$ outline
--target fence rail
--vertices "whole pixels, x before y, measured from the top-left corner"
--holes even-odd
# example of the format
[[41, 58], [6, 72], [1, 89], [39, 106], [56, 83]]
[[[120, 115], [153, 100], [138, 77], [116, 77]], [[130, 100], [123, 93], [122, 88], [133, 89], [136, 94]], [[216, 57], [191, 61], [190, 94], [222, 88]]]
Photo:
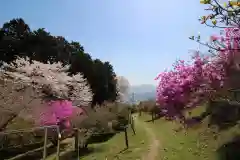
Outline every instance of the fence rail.
[[33, 132], [34, 131], [43, 129], [48, 128], [58, 128], [58, 125], [49, 125], [47, 126], [35, 127], [27, 129], [22, 129], [14, 130], [4, 131], [0, 132], [0, 135], [9, 134], [19, 133], [22, 132], [20, 133]]
[[[9, 140], [5, 139], [7, 135], [16, 134], [22, 133], [20, 134], [26, 133], [30, 133], [34, 131], [39, 131], [43, 130], [44, 131], [43, 140], [43, 147], [35, 149], [19, 156], [14, 157], [16, 158], [20, 158], [18, 157], [23, 156], [31, 152], [38, 151], [40, 151], [37, 149], [43, 150], [43, 157], [42, 155], [43, 160], [46, 160], [47, 154], [47, 148], [49, 145], [47, 141], [48, 141], [48, 134], [50, 130], [48, 129], [56, 129], [56, 134], [59, 135], [60, 135], [60, 133], [59, 126], [55, 125], [51, 125], [47, 126], [35, 127], [28, 129], [12, 130], [0, 132], [0, 141], [1, 139], [0, 143], [3, 145], [5, 144], [4, 140], [8, 142], [8, 141]], [[56, 160], [59, 160], [60, 146], [60, 141], [59, 137], [57, 137], [57, 141], [56, 156]], [[3, 150], [4, 148], [2, 145], [2, 149], [1, 147], [0, 150]], [[19, 146], [15, 146], [15, 148], [19, 147], [20, 145]], [[25, 145], [21, 145], [22, 148]], [[13, 146], [12, 149], [14, 148]], [[11, 157], [10, 159], [12, 159]]]
[[[59, 160], [60, 156], [60, 139], [59, 135], [61, 135], [60, 130], [58, 125], [48, 125], [50, 126], [45, 126], [30, 128], [28, 129], [12, 130], [1, 132], [0, 133], [0, 139], [2, 135], [3, 136], [5, 137], [5, 136], [13, 134], [26, 133], [30, 133], [36, 131], [44, 131], [43, 139], [43, 146], [39, 148], [35, 148], [34, 150], [28, 151], [27, 152], [8, 159], [11, 160], [19, 158], [24, 157], [31, 153], [31, 154], [35, 152], [40, 152], [42, 149], [42, 160], [46, 160], [47, 156], [47, 148], [51, 146], [52, 145], [47, 142], [48, 140], [48, 136], [50, 129], [56, 129], [57, 137], [57, 142], [56, 155], [53, 157], [56, 157], [56, 160]], [[91, 136], [96, 136], [106, 134], [116, 134], [122, 132], [124, 132], [124, 137], [126, 146], [126, 150], [129, 147], [128, 136], [127, 130], [130, 126], [133, 132], [135, 136], [135, 134], [136, 134], [134, 126], [134, 120], [132, 116], [130, 114], [129, 119], [129, 124], [123, 127], [122, 130], [109, 133], [97, 134], [91, 134]], [[79, 133], [81, 133], [81, 130], [76, 128], [74, 130], [75, 134], [74, 135], [75, 146], [74, 147], [75, 154], [76, 152], [78, 157], [79, 157], [80, 146], [79, 139], [80, 141]], [[1, 152], [1, 147], [0, 150]], [[0, 140], [1, 142], [1, 138]]]

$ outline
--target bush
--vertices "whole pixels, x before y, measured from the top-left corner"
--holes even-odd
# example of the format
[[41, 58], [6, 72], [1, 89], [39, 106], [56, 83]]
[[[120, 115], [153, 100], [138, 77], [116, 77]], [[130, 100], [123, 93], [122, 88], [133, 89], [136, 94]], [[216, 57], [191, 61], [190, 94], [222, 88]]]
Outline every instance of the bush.
[[[23, 148], [23, 146], [25, 146], [43, 142], [43, 137], [38, 137], [36, 136], [36, 132], [30, 132], [32, 131], [26, 132], [18, 132], [12, 133], [10, 131], [8, 135], [7, 132], [11, 130], [25, 129], [29, 129], [33, 127], [35, 127], [34, 126], [33, 122], [29, 121], [27, 121], [19, 117], [17, 117], [7, 126], [5, 132], [7, 134], [0, 134], [0, 141], [1, 143], [0, 150], [3, 150], [11, 148]], [[5, 131], [1, 132], [4, 133], [4, 132]]]
[[218, 127], [221, 130], [227, 129], [234, 126], [239, 123], [240, 117], [240, 104], [224, 100], [220, 100], [216, 101], [212, 101], [207, 105], [206, 114], [207, 115], [209, 116], [209, 125], [214, 125]]
[[159, 106], [157, 106], [155, 101], [142, 101], [144, 102], [140, 102], [140, 104], [138, 106], [139, 111], [149, 113], [153, 114], [151, 113], [160, 114], [161, 112], [161, 110]]
[[113, 125], [112, 124], [113, 129], [117, 131], [121, 131], [123, 127], [125, 127], [129, 122], [129, 117], [131, 110], [130, 106], [123, 104], [119, 103], [116, 103], [114, 106], [113, 104], [107, 105], [107, 107], [112, 114], [113, 112], [116, 116], [116, 119], [112, 121]]
[[137, 113], [139, 109], [138, 110], [138, 105], [133, 105], [129, 106], [130, 110], [131, 113], [134, 114], [132, 113]]
[[111, 128], [109, 126], [109, 122], [110, 122], [116, 119], [116, 117], [113, 113], [109, 112], [103, 112], [105, 111], [100, 112], [96, 112], [92, 111], [94, 112], [90, 113], [88, 117], [84, 119], [76, 126], [77, 128], [86, 129], [95, 129], [93, 130], [97, 133], [100, 133], [109, 132]]
[[112, 137], [116, 134], [116, 131], [122, 131], [123, 127], [124, 127], [128, 124], [129, 120], [129, 107], [125, 105], [121, 104], [113, 103], [106, 103], [102, 106], [95, 106], [94, 109], [87, 109], [87, 115], [89, 116], [82, 117], [84, 116], [79, 116], [75, 117], [72, 119], [74, 126], [80, 129], [82, 133], [79, 133], [81, 144], [86, 144], [97, 143], [109, 140]]
[[[10, 131], [9, 134], [0, 134], [0, 141], [1, 145], [0, 146], [0, 150], [8, 150], [13, 148], [17, 148], [20, 150], [24, 149], [23, 150], [27, 147], [29, 147], [29, 149], [34, 149], [37, 147], [42, 147], [44, 142], [44, 128], [36, 128], [36, 126], [32, 120], [28, 119], [24, 119], [20, 117], [16, 117], [12, 122], [7, 125], [6, 130], [2, 131], [4, 132], [2, 133]], [[56, 128], [48, 128], [47, 139], [48, 137], [48, 142], [52, 142], [55, 145], [57, 145], [57, 140], [58, 136]], [[62, 139], [66, 138], [69, 134], [63, 133], [61, 135]], [[19, 130], [16, 132], [10, 132], [14, 130]]]

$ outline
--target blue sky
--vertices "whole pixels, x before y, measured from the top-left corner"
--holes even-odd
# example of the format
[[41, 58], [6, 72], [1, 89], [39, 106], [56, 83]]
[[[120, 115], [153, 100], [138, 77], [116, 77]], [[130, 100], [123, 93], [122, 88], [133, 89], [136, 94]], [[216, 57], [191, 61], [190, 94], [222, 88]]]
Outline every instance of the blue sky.
[[186, 0], [182, 1], [176, 0], [81, 0], [45, 0], [37, 1], [29, 0], [9, 1], [4, 2], [0, 7], [0, 24], [1, 24], [13, 18], [21, 17], [29, 24], [32, 29], [41, 28], [45, 28], [54, 35], [60, 35], [65, 37], [69, 40], [79, 41], [84, 47], [86, 52], [90, 53], [93, 58], [98, 58], [105, 61], [110, 61], [113, 66], [116, 73], [127, 78], [132, 85], [145, 84], [154, 84], [158, 83], [154, 79], [158, 74], [166, 68], [170, 68], [176, 59], [181, 59], [188, 60], [190, 56], [189, 49], [198, 49], [198, 44], [188, 39], [189, 35], [196, 34], [200, 31], [204, 40], [206, 40], [210, 34], [217, 31], [200, 24], [198, 20], [199, 16], [207, 13], [204, 10], [204, 6], [199, 3], [199, 0]]

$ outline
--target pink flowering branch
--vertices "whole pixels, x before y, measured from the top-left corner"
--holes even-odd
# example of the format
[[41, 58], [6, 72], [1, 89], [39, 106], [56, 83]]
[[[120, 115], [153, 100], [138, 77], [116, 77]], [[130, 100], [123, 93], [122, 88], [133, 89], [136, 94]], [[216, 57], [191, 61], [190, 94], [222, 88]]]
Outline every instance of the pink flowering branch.
[[[76, 105], [81, 106], [81, 105], [86, 106], [90, 104], [92, 100], [92, 93], [89, 85], [82, 75], [78, 74], [73, 76], [69, 76], [67, 72], [66, 73], [67, 68], [62, 67], [61, 63], [48, 64], [44, 64], [34, 60], [31, 64], [28, 59], [18, 58], [14, 63], [8, 64], [5, 63], [0, 71], [0, 84], [1, 92], [0, 96], [1, 100], [0, 104], [0, 110], [2, 115], [6, 115], [7, 112], [10, 116], [8, 117], [14, 117], [18, 115], [22, 110], [30, 110], [30, 113], [36, 113], [32, 116], [37, 120], [41, 120], [40, 124], [56, 124], [61, 121], [67, 119], [72, 114], [71, 110], [73, 110], [72, 101], [77, 102]], [[9, 118], [6, 117], [6, 120], [3, 120], [0, 124], [0, 128], [4, 128], [8, 122]], [[40, 112], [36, 112], [37, 109]]]
[[[193, 58], [192, 64], [188, 64], [183, 61], [177, 61], [174, 65], [173, 70], [164, 72], [160, 74], [157, 78], [159, 80], [159, 84], [157, 88], [157, 102], [165, 112], [166, 116], [173, 118], [180, 118], [184, 121], [185, 119], [183, 115], [184, 110], [196, 107], [197, 106], [206, 101], [221, 97], [233, 84], [231, 82], [234, 76], [230, 73], [233, 69], [237, 69], [236, 64], [240, 64], [240, 57], [239, 52], [236, 52], [230, 49], [233, 48], [239, 48], [238, 43], [237, 43], [231, 39], [232, 35], [227, 33], [226, 36], [222, 37], [223, 41], [222, 49], [215, 52], [215, 56], [211, 57], [201, 56], [197, 53]], [[220, 38], [216, 36], [212, 36], [211, 38], [214, 42]], [[237, 33], [236, 31], [235, 38], [239, 37], [238, 31]]]

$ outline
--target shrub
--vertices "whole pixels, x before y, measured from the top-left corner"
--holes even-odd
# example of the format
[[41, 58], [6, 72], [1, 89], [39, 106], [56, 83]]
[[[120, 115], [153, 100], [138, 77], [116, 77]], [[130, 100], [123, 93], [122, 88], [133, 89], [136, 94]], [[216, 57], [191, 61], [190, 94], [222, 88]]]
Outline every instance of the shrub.
[[160, 109], [157, 105], [156, 107], [156, 102], [154, 101], [152, 101], [148, 100], [150, 101], [146, 101], [140, 102], [140, 103], [138, 107], [139, 107], [139, 111], [140, 110], [143, 112], [152, 113], [156, 113], [160, 112]]
[[116, 131], [121, 131], [123, 127], [124, 127], [128, 124], [129, 112], [129, 107], [125, 105], [116, 103], [105, 103], [104, 106], [97, 106], [93, 109], [88, 108], [87, 111], [86, 116], [76, 116], [72, 118], [72, 121], [73, 125], [81, 130], [81, 133], [79, 133], [81, 143], [89, 144], [92, 143], [96, 143], [104, 141], [106, 141], [116, 134]]
[[[30, 130], [33, 126], [34, 128], [34, 122], [32, 121], [26, 120], [20, 117], [16, 117], [13, 121], [10, 122], [6, 128], [5, 132], [2, 132], [0, 135], [0, 141], [1, 143], [0, 150], [4, 150], [13, 148], [17, 148], [19, 149], [24, 147], [25, 146], [29, 146], [29, 145], [43, 142], [43, 137], [36, 137], [36, 132], [34, 131], [24, 132], [18, 131], [20, 132], [8, 132], [12, 130], [17, 130], [19, 129], [24, 130], [22, 129]], [[3, 134], [5, 133], [10, 133], [8, 134]]]

